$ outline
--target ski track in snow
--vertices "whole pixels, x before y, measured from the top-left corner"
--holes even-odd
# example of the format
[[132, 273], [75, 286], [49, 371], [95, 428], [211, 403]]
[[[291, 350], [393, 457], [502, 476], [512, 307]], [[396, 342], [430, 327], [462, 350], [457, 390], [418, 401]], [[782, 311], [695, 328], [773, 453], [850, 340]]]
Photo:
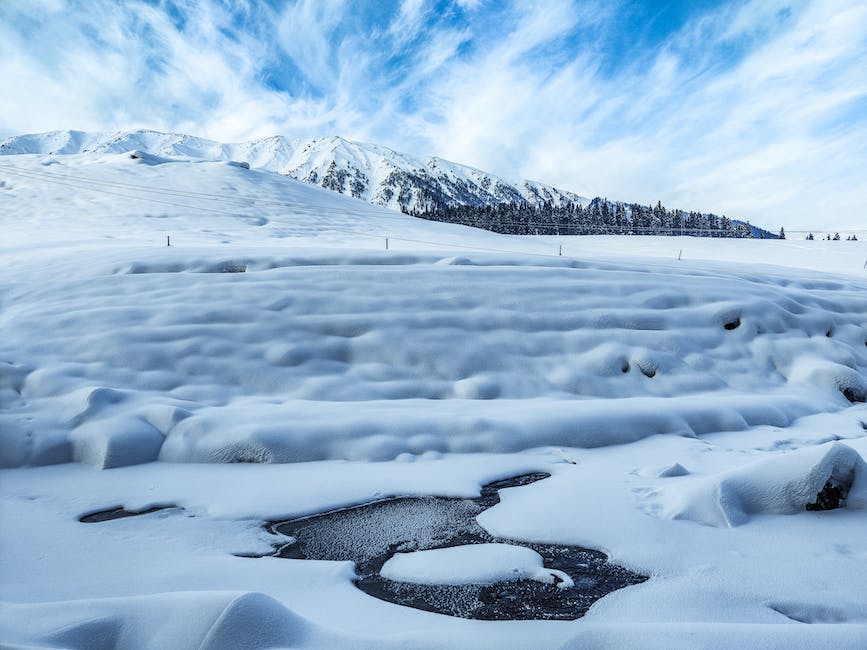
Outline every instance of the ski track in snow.
[[[722, 241], [653, 237], [517, 238], [417, 220], [272, 174], [216, 162], [86, 154], [0, 156], [0, 466], [0, 643], [84, 648], [100, 641], [126, 647], [387, 647], [550, 646], [690, 646], [697, 637], [708, 647], [863, 647], [867, 642], [867, 516], [867, 407], [854, 402], [867, 394], [867, 251], [864, 242]], [[396, 495], [474, 496], [485, 482], [530, 471], [549, 471], [551, 479], [501, 492], [502, 502], [479, 516], [479, 523], [497, 537], [596, 547], [651, 580], [606, 596], [575, 623], [461, 621], [376, 601], [353, 588], [351, 563], [238, 558], [233, 553], [265, 553], [276, 541], [260, 524]], [[84, 513], [121, 506], [133, 511], [168, 502], [180, 508], [89, 525], [77, 520]], [[847, 507], [825, 513], [804, 510], [828, 479], [844, 487]]]

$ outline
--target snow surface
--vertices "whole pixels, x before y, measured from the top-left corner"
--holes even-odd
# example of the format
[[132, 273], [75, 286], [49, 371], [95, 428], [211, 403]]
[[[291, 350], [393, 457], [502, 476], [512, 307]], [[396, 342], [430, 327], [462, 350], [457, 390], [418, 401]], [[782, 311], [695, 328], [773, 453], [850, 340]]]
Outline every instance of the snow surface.
[[543, 568], [543, 558], [530, 548], [500, 543], [487, 543], [395, 554], [383, 565], [380, 575], [391, 580], [431, 585], [490, 584], [511, 580], [530, 579], [549, 584], [556, 584], [560, 588], [569, 588], [575, 585], [570, 576], [560, 570]]
[[[126, 153], [3, 156], [0, 162], [0, 463], [0, 606], [0, 643], [13, 647], [517, 647], [864, 647], [867, 643], [866, 406], [856, 402], [867, 386], [867, 246], [862, 242], [708, 240], [640, 237], [518, 238], [418, 220], [268, 172], [153, 152], [133, 159]], [[603, 597], [577, 622], [485, 622], [456, 619], [378, 601], [353, 587], [353, 564], [234, 556], [267, 552], [279, 540], [261, 524], [397, 495], [475, 496], [482, 484], [531, 471], [551, 472], [552, 478], [500, 492], [502, 502], [479, 515], [479, 523], [498, 538], [596, 547], [650, 580]], [[824, 513], [804, 510], [829, 478], [847, 488], [845, 507]], [[116, 521], [80, 523], [80, 515], [122, 506], [133, 511], [161, 503], [177, 507]]]

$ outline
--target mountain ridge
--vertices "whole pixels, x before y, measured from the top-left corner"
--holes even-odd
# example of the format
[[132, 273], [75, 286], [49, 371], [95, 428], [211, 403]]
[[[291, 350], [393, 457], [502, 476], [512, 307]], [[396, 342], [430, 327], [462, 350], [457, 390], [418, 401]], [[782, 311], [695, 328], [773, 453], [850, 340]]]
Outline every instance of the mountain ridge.
[[535, 181], [525, 180], [510, 182], [494, 174], [436, 156], [414, 157], [377, 144], [350, 141], [338, 136], [292, 140], [280, 135], [238, 143], [222, 143], [184, 134], [140, 129], [114, 132], [58, 131], [13, 136], [0, 140], [0, 155], [35, 154], [122, 153], [139, 149], [159, 156], [244, 161], [254, 168], [279, 173], [378, 205], [409, 213], [422, 211], [432, 205], [455, 205], [490, 206], [502, 203], [521, 202], [536, 206], [544, 204], [587, 203], [588, 199], [577, 194]]

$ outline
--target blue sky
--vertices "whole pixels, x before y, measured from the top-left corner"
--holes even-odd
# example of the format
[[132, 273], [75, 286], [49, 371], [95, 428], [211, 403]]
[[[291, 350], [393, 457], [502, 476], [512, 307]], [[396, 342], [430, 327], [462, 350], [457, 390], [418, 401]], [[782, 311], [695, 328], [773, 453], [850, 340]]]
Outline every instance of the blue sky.
[[165, 0], [88, 1], [31, 0], [0, 3], [0, 136], [59, 129], [106, 130], [141, 128], [184, 132], [227, 142], [279, 134], [295, 137], [334, 135], [383, 144], [408, 153], [435, 154], [512, 178], [532, 178], [587, 194], [719, 212], [773, 228], [867, 227], [867, 5], [861, 0], [627, 1], [541, 0], [265, 1]]

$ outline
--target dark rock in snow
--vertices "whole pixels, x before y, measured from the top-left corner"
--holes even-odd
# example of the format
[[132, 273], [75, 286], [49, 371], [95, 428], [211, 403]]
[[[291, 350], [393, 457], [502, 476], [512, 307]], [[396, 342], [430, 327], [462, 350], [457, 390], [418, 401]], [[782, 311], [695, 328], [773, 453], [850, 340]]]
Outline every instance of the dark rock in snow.
[[128, 510], [122, 507], [114, 508], [95, 512], [82, 515], [78, 520], [83, 523], [95, 523], [148, 514], [162, 510], [175, 508], [179, 507], [172, 504], [158, 505], [139, 510]]
[[838, 486], [834, 485], [828, 480], [822, 489], [817, 495], [816, 502], [806, 504], [806, 510], [811, 511], [819, 511], [830, 510], [839, 508], [844, 497], [843, 490]]

